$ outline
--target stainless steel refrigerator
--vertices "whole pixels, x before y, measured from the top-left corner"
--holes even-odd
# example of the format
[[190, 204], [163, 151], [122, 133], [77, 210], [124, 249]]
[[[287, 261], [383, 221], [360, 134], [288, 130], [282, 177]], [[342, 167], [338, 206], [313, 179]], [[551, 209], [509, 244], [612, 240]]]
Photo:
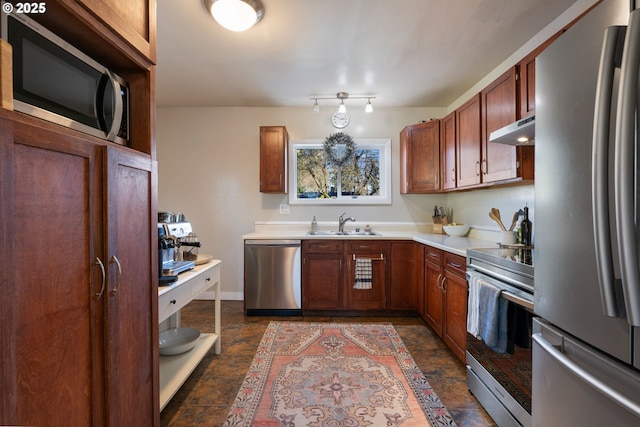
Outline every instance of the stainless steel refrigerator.
[[640, 156], [637, 144], [640, 46], [640, 11], [628, 0], [604, 0], [555, 41], [536, 59], [536, 165], [534, 233], [535, 239], [535, 313], [540, 316], [534, 323], [533, 346], [532, 418], [534, 426], [640, 426], [640, 282], [639, 275], [640, 211]]

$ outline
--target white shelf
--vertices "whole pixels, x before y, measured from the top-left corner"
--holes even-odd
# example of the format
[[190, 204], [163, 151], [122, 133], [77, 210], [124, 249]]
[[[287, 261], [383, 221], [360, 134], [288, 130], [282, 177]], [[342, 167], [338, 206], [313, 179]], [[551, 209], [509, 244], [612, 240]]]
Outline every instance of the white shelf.
[[205, 334], [200, 336], [194, 348], [182, 354], [170, 356], [165, 356], [161, 355], [159, 358], [160, 374], [160, 409], [162, 410], [184, 383], [207, 353], [213, 346], [220, 337], [216, 334]]
[[202, 333], [194, 348], [189, 351], [179, 355], [169, 356], [159, 356], [159, 391], [160, 409], [162, 410], [181, 387], [210, 349], [214, 347], [215, 354], [221, 354], [221, 312], [220, 289], [220, 260], [213, 260], [208, 263], [196, 266], [192, 271], [181, 274], [179, 280], [172, 285], [159, 289], [159, 322], [170, 319], [171, 327], [180, 327], [179, 313], [182, 308], [207, 290], [213, 290], [215, 294], [215, 312], [213, 321], [214, 333]]

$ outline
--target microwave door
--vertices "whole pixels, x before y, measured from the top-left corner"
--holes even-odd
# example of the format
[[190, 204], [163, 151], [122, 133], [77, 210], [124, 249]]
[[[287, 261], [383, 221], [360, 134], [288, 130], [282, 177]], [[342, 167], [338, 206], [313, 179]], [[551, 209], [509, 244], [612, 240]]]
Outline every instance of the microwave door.
[[123, 110], [123, 89], [115, 76], [111, 71], [107, 70], [102, 76], [98, 85], [95, 102], [97, 119], [101, 130], [105, 132], [107, 140], [114, 141], [118, 135], [122, 124]]

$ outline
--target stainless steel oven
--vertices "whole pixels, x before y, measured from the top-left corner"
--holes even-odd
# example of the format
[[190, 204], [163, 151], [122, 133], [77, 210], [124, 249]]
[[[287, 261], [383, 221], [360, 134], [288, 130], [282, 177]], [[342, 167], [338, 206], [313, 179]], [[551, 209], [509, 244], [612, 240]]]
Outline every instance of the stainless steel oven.
[[533, 315], [533, 279], [534, 275], [533, 260], [533, 248], [511, 247], [471, 249], [467, 250], [467, 278], [469, 286], [469, 310], [466, 359], [467, 363], [467, 380], [469, 389], [500, 427], [511, 426], [531, 426], [531, 397], [532, 365], [531, 332]]

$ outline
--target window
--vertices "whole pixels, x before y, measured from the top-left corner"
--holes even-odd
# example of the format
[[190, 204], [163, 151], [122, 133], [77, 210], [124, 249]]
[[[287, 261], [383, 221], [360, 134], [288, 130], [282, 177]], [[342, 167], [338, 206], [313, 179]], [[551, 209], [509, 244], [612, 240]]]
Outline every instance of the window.
[[[391, 204], [391, 168], [391, 139], [354, 139], [356, 149], [354, 158], [340, 167], [328, 161], [322, 140], [292, 140], [290, 144], [291, 155], [290, 176], [289, 204]], [[336, 146], [336, 157], [341, 158], [345, 146]]]

